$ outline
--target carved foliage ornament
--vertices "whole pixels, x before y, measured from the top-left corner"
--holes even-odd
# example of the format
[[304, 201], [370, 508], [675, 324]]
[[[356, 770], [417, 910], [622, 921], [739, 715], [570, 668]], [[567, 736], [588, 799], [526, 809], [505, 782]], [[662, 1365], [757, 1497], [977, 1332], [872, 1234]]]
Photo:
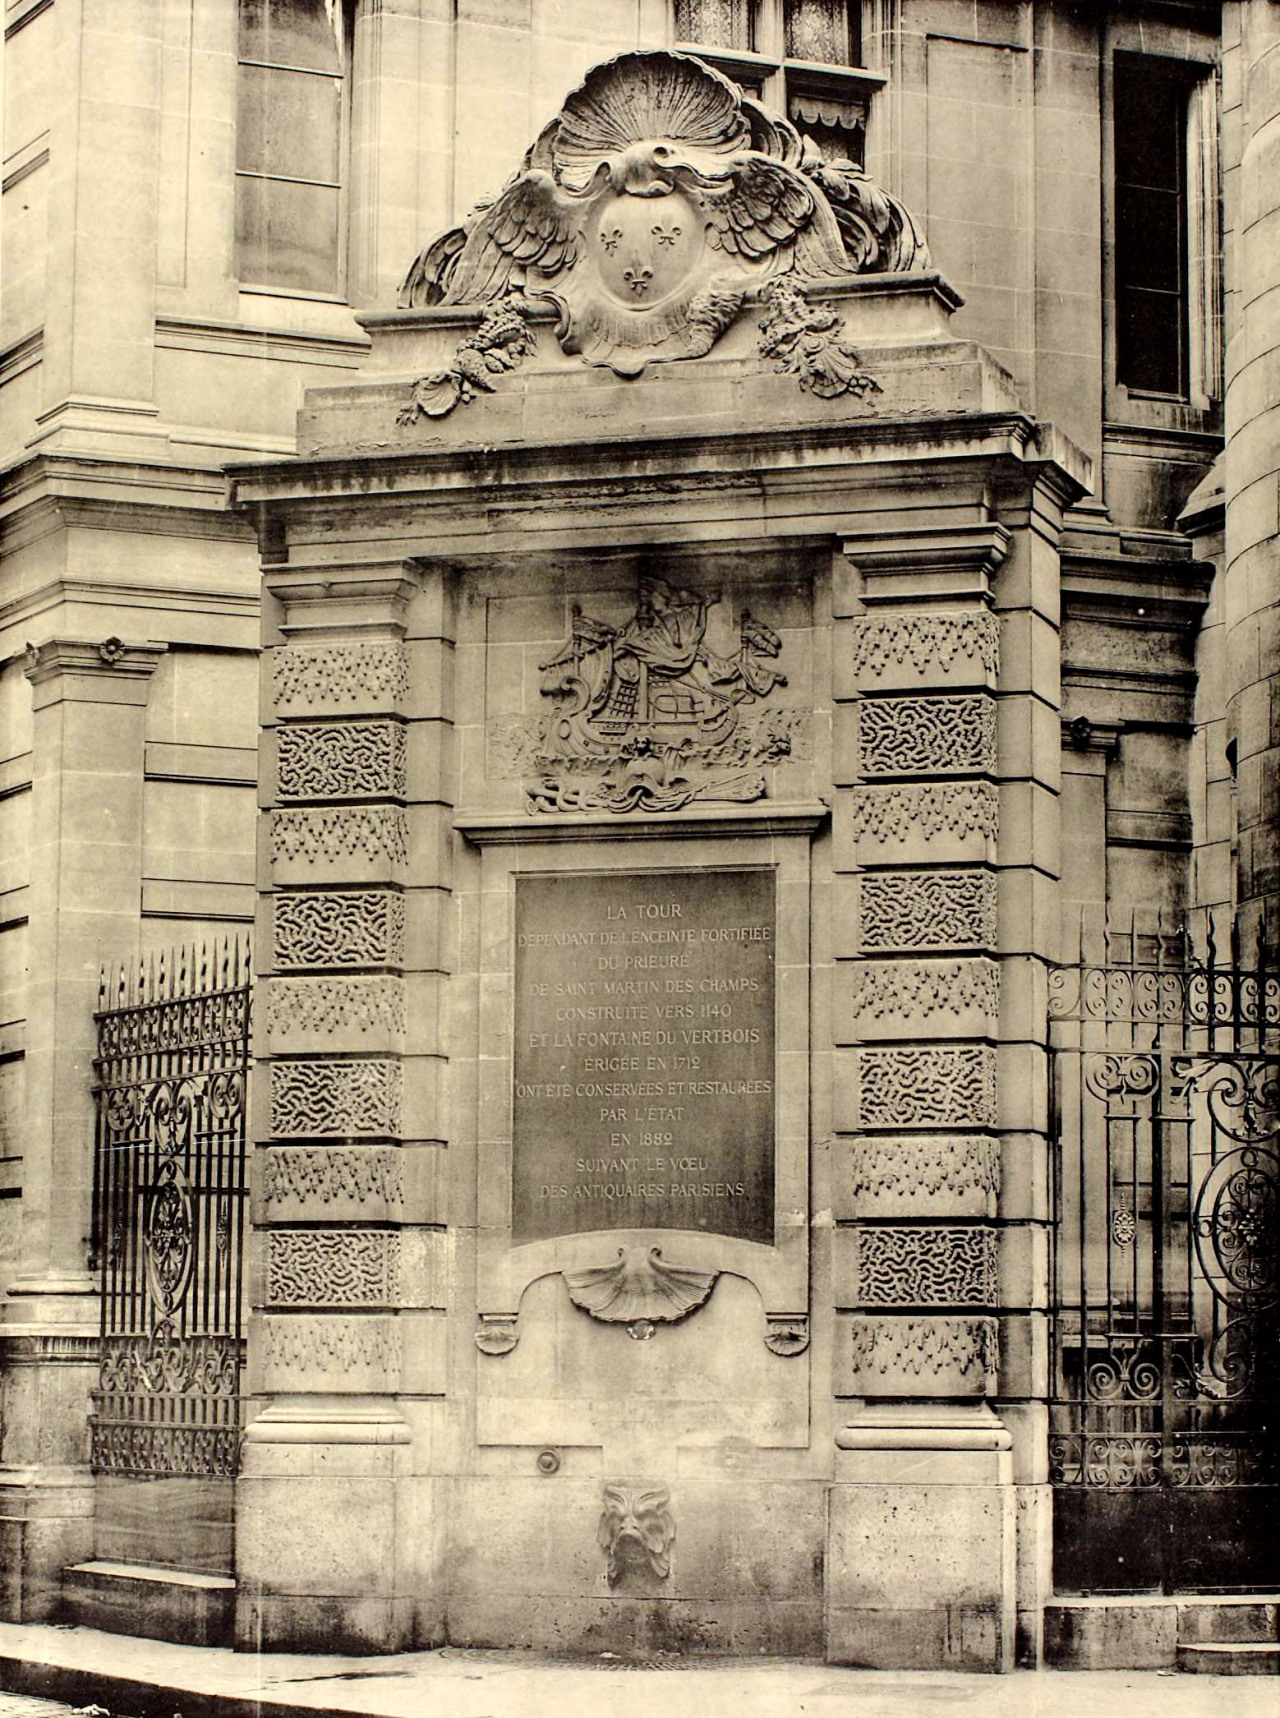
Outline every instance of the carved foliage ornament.
[[399, 1360], [398, 1332], [390, 1319], [379, 1316], [357, 1315], [294, 1315], [264, 1319], [262, 1325], [263, 1354], [268, 1367], [274, 1374], [296, 1374], [302, 1379], [312, 1379], [317, 1371], [348, 1376], [366, 1374], [384, 1377], [392, 1373]]
[[977, 835], [994, 840], [998, 830], [998, 796], [995, 787], [989, 782], [958, 782], [914, 786], [868, 787], [855, 790], [851, 814], [852, 832], [855, 839], [872, 838], [879, 842], [905, 841], [914, 836], [929, 842], [945, 833], [960, 842]]
[[273, 978], [267, 984], [267, 1032], [282, 1039], [297, 1034], [401, 1034], [406, 1029], [406, 1005], [403, 981], [392, 976], [363, 977]]
[[376, 706], [394, 705], [407, 696], [409, 686], [407, 656], [404, 645], [390, 640], [316, 645], [288, 645], [274, 650], [272, 658], [272, 690], [276, 708], [297, 704], [307, 709], [360, 704]]
[[995, 1318], [856, 1318], [851, 1321], [852, 1364], [856, 1377], [868, 1380], [892, 1376], [937, 1380], [948, 1374], [989, 1383], [996, 1375], [998, 1360], [998, 1332]]
[[852, 628], [851, 664], [855, 674], [870, 673], [880, 678], [891, 666], [904, 667], [909, 664], [917, 675], [924, 675], [935, 668], [948, 672], [959, 657], [979, 664], [993, 676], [998, 670], [999, 624], [994, 616], [984, 611], [947, 613], [908, 613], [874, 616], [854, 622]]
[[374, 864], [382, 861], [403, 866], [408, 860], [408, 822], [402, 807], [377, 806], [331, 807], [315, 810], [282, 810], [274, 812], [271, 822], [271, 855], [273, 864], [301, 863], [331, 866], [349, 859]]
[[854, 967], [850, 980], [850, 999], [853, 1012], [875, 1016], [914, 1016], [927, 1019], [936, 1014], [957, 1016], [976, 1010], [994, 1018], [998, 1011], [999, 997], [998, 967], [985, 958], [950, 961], [911, 961], [863, 962]]
[[790, 725], [743, 722], [740, 711], [787, 682], [774, 663], [782, 648], [779, 636], [745, 609], [739, 616], [738, 649], [723, 654], [708, 641], [708, 618], [720, 596], [677, 588], [655, 574], [640, 578], [637, 610], [620, 628], [586, 616], [574, 605], [567, 642], [543, 667], [542, 691], [558, 705], [541, 723], [533, 754], [542, 779], [530, 789], [530, 810], [675, 811], [694, 801], [755, 801], [766, 792], [762, 765], [778, 761], [792, 751]]
[[401, 1203], [403, 1199], [403, 1176], [399, 1150], [374, 1147], [291, 1147], [266, 1153], [263, 1192], [269, 1205], [293, 1200], [325, 1206], [337, 1201]]
[[[923, 240], [908, 212], [850, 163], [827, 163], [787, 120], [768, 114], [727, 79], [692, 57], [666, 52], [627, 53], [592, 70], [542, 132], [503, 191], [429, 245], [410, 268], [399, 299], [404, 307], [549, 300], [559, 311], [557, 335], [564, 350], [625, 375], [639, 374], [648, 362], [697, 357], [708, 352], [739, 312], [747, 292], [782, 274], [796, 282], [928, 266]], [[415, 407], [431, 414], [522, 356], [527, 333], [516, 314], [508, 334], [494, 328], [434, 382], [439, 392]], [[834, 374], [818, 367], [803, 381]]]
[[851, 1191], [854, 1198], [868, 1201], [887, 1194], [907, 1198], [938, 1195], [944, 1191], [960, 1199], [975, 1191], [993, 1204], [1002, 1186], [999, 1141], [986, 1135], [907, 1136], [867, 1137], [853, 1140], [850, 1151]]

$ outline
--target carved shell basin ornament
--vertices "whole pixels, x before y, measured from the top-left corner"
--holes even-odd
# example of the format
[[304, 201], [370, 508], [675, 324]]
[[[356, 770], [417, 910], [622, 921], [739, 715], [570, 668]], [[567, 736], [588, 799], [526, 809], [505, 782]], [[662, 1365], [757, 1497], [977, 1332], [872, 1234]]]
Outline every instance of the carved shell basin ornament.
[[621, 1246], [616, 1261], [608, 1266], [563, 1273], [571, 1301], [595, 1319], [610, 1323], [670, 1323], [680, 1319], [704, 1305], [719, 1274], [669, 1265], [663, 1258], [660, 1246]]
[[826, 162], [788, 121], [769, 112], [716, 71], [689, 55], [657, 51], [627, 53], [592, 69], [539, 136], [504, 189], [426, 247], [410, 268], [399, 298], [403, 308], [462, 305], [487, 307], [486, 321], [461, 347], [452, 369], [424, 379], [406, 416], [439, 416], [524, 358], [532, 344], [510, 319], [540, 299], [556, 306], [561, 348], [623, 375], [638, 375], [649, 362], [703, 356], [736, 318], [748, 293], [783, 275], [801, 292], [807, 283], [929, 266], [924, 240], [907, 210], [849, 162]]

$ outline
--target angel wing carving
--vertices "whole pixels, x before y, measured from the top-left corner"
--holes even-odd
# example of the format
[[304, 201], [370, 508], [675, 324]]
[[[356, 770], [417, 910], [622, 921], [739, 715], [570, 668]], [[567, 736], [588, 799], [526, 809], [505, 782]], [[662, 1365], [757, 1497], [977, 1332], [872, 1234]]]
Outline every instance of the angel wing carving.
[[572, 196], [561, 191], [548, 171], [535, 167], [514, 178], [493, 203], [478, 206], [462, 227], [454, 228], [428, 246], [410, 268], [400, 299], [411, 308], [425, 304], [484, 303], [525, 288], [532, 270], [551, 277], [573, 264], [579, 243], [574, 229]]

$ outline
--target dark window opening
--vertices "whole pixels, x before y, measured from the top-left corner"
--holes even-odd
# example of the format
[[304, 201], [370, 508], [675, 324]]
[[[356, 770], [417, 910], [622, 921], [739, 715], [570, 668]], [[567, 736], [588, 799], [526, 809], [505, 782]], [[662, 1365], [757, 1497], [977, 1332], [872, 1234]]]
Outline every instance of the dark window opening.
[[1181, 69], [1151, 58], [1116, 55], [1114, 85], [1116, 375], [1119, 382], [1134, 391], [1183, 396], [1188, 392], [1186, 139], [1188, 86]]
[[866, 104], [861, 101], [840, 100], [821, 93], [810, 94], [799, 88], [788, 96], [788, 115], [799, 132], [814, 144], [823, 158], [829, 161], [847, 161], [862, 168], [865, 158]]

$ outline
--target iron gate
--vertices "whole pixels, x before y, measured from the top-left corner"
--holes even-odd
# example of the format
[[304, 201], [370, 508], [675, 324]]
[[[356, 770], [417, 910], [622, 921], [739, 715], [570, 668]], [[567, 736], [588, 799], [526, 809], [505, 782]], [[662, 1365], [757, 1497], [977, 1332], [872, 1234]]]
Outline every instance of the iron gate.
[[1092, 944], [1082, 925], [1077, 961], [1051, 970], [1050, 1000], [1055, 1148], [1050, 1478], [1055, 1489], [1055, 1583], [1059, 1591], [1268, 1590], [1280, 1585], [1280, 1435], [1280, 975], [1266, 967], [1263, 947], [1247, 970], [1232, 942], [1223, 961], [1211, 937], [1196, 951], [1184, 932], [1130, 922], [1124, 930], [1104, 926]]
[[229, 941], [211, 953], [184, 950], [137, 973], [102, 974], [97, 1022], [94, 1249], [102, 1280], [101, 1363], [92, 1424], [91, 1463], [98, 1474], [233, 1478], [239, 1465], [242, 1255], [246, 1183], [245, 1126], [250, 1007], [249, 946]]

